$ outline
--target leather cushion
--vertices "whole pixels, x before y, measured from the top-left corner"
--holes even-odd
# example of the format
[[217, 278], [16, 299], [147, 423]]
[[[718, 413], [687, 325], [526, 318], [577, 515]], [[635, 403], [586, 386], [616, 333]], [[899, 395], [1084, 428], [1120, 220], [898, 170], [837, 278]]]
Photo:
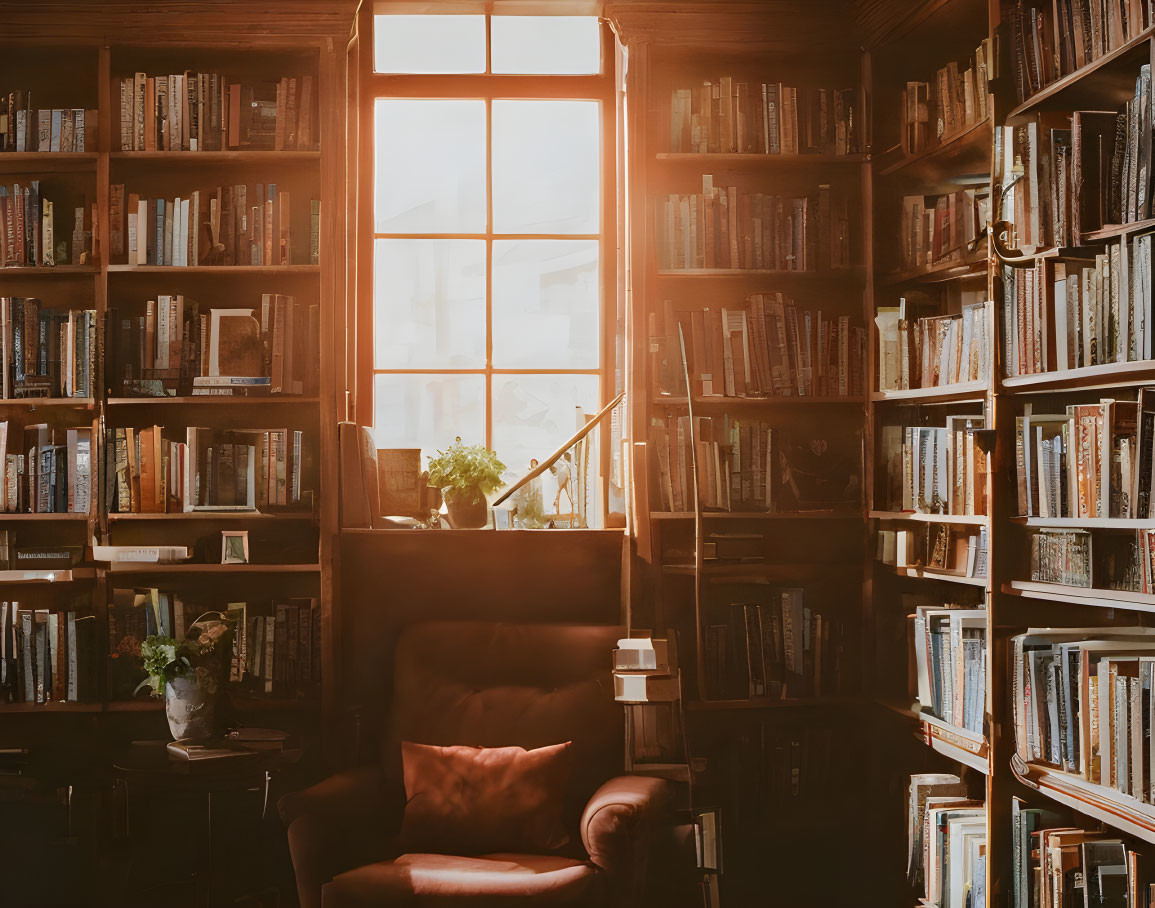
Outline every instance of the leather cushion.
[[572, 748], [570, 742], [528, 750], [518, 747], [433, 746], [403, 741], [402, 756], [406, 802], [400, 838], [402, 851], [469, 855], [494, 852], [549, 852], [564, 846], [569, 839], [560, 819], [570, 773]]
[[463, 857], [435, 854], [405, 854], [395, 860], [371, 864], [337, 876], [323, 888], [322, 908], [379, 908], [384, 905], [456, 906], [481, 908], [511, 905], [543, 905], [590, 906], [599, 903], [596, 894], [601, 890], [601, 875], [591, 864], [564, 857], [498, 853], [472, 857]]

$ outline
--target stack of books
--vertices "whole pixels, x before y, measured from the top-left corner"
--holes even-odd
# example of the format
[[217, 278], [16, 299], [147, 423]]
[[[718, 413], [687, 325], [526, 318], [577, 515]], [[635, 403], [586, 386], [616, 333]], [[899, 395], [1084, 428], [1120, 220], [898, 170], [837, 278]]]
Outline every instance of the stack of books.
[[[305, 246], [299, 239], [294, 243], [291, 198], [289, 191], [279, 190], [276, 182], [222, 186], [190, 192], [185, 198], [148, 198], [126, 191], [123, 183], [110, 187], [110, 255], [131, 265], [187, 267], [205, 265], [295, 265]], [[319, 201], [310, 202], [310, 238], [307, 262], [318, 262]]]
[[[860, 467], [854, 440], [837, 437], [821, 438], [793, 437], [765, 422], [731, 420], [725, 417], [695, 417], [692, 428], [688, 416], [677, 416], [665, 421], [655, 418], [649, 432], [650, 444], [658, 468], [656, 497], [668, 511], [693, 510], [693, 464], [697, 458], [698, 491], [702, 507], [712, 510], [785, 512], [820, 509], [847, 509], [859, 506]], [[691, 427], [696, 446], [691, 446]]]
[[1048, 517], [1148, 519], [1155, 516], [1152, 506], [1152, 466], [1155, 449], [1155, 388], [1140, 388], [1137, 400], [1102, 399], [1097, 403], [1068, 405], [1062, 414], [1029, 414], [1016, 418], [1016, 465], [1018, 514], [1022, 516]]
[[990, 58], [989, 42], [985, 40], [963, 63], [953, 61], [938, 70], [932, 83], [908, 81], [902, 95], [902, 147], [905, 154], [912, 155], [931, 150], [989, 117], [988, 69], [987, 62]]
[[651, 317], [651, 348], [658, 394], [685, 394], [681, 354], [683, 339], [694, 395], [726, 397], [856, 396], [862, 394], [865, 352], [865, 331], [851, 324], [850, 317], [799, 308], [780, 292], [754, 294], [735, 307], [675, 310], [669, 300], [665, 304], [662, 331], [658, 332], [656, 315]]
[[6, 104], [0, 99], [0, 152], [83, 152], [96, 150], [97, 111], [81, 109], [39, 109], [33, 107], [32, 91], [16, 90], [8, 94]]
[[106, 370], [110, 383], [127, 396], [157, 397], [183, 395], [299, 394], [316, 391], [317, 375], [310, 352], [318, 333], [319, 305], [299, 302], [291, 295], [263, 293], [259, 308], [208, 308], [180, 294], [161, 294], [145, 303], [143, 314], [133, 315], [116, 308], [108, 310], [109, 352]]
[[113, 80], [113, 97], [119, 96], [119, 131], [121, 151], [208, 151], [238, 149], [271, 150], [312, 150], [318, 146], [317, 109], [313, 75], [286, 77], [276, 81], [250, 83], [230, 80], [227, 76], [215, 73], [188, 72], [151, 76], [142, 72]]
[[891, 507], [906, 512], [966, 516], [980, 516], [986, 514], [987, 459], [975, 433], [985, 428], [983, 416], [954, 415], [946, 417], [946, 427], [921, 427], [883, 426], [880, 432], [882, 457], [887, 465]]
[[0, 297], [0, 399], [45, 398], [88, 398], [94, 396], [94, 364], [96, 344], [96, 310], [51, 308], [36, 298]]
[[704, 629], [705, 692], [708, 699], [792, 699], [839, 695], [852, 676], [848, 661], [842, 622], [806, 606], [804, 589], [752, 589], [747, 599], [719, 604], [715, 614], [725, 618], [725, 622], [709, 623]]
[[967, 798], [965, 784], [954, 774], [924, 774], [911, 775], [907, 798], [908, 877], [911, 884], [921, 895], [924, 904], [941, 906], [986, 905], [986, 806], [980, 801]]
[[96, 618], [72, 610], [59, 611], [23, 607], [18, 602], [0, 601], [0, 698], [10, 701], [32, 703], [91, 701], [98, 697], [97, 671]]
[[110, 429], [106, 449], [108, 467], [109, 511], [116, 513], [154, 513], [204, 511], [248, 511], [297, 506], [302, 502], [302, 476], [303, 434], [301, 430], [276, 429], [222, 429], [187, 427], [183, 442], [164, 437], [163, 426], [150, 426], [137, 429], [131, 427]]
[[990, 199], [988, 191], [970, 188], [939, 195], [907, 195], [903, 197], [900, 222], [900, 269], [909, 270], [965, 259], [971, 254], [970, 248], [981, 235], [989, 216]]
[[[55, 428], [45, 424], [24, 425], [22, 441], [9, 436], [9, 422], [0, 422], [0, 452], [5, 468], [0, 485], [0, 510], [9, 513], [89, 513], [91, 509], [94, 462], [92, 446], [92, 431], [91, 427]], [[22, 453], [7, 454], [10, 447]]]
[[986, 609], [940, 608], [918, 607], [914, 617], [914, 633], [918, 686], [918, 697], [921, 711], [954, 726], [979, 735], [983, 734], [983, 720], [986, 709]]
[[1029, 538], [1029, 554], [1030, 576], [1032, 582], [1047, 583], [1086, 588], [1092, 588], [1092, 537], [1090, 532], [1083, 530], [1040, 530], [1031, 534]]
[[907, 299], [901, 298], [897, 307], [878, 307], [875, 319], [877, 328], [879, 359], [878, 390], [887, 391], [940, 387], [985, 379], [989, 374], [992, 325], [990, 321], [991, 305], [988, 301], [963, 304], [961, 313], [919, 318], [913, 321], [908, 317]]
[[714, 186], [714, 176], [705, 173], [700, 194], [670, 194], [658, 202], [658, 259], [661, 270], [713, 269], [766, 270], [812, 272], [850, 267], [850, 243], [847, 197], [824, 183], [809, 195], [789, 197], [740, 190], [737, 186]]
[[671, 96], [671, 151], [684, 153], [805, 154], [845, 155], [861, 151], [861, 114], [858, 89], [797, 88], [777, 83], [748, 83], [735, 80], [733, 76], [723, 76], [716, 82], [704, 81], [698, 88], [674, 89]]
[[1153, 24], [1149, 6], [1140, 0], [1125, 0], [1113, 5], [1100, 4], [1086, 0], [1059, 0], [1053, 7], [1049, 4], [1037, 6], [1023, 0], [1016, 0], [1002, 13], [1010, 26], [1010, 58], [1013, 62], [1013, 81], [1018, 100], [1022, 103], [1045, 87], [1125, 45]]

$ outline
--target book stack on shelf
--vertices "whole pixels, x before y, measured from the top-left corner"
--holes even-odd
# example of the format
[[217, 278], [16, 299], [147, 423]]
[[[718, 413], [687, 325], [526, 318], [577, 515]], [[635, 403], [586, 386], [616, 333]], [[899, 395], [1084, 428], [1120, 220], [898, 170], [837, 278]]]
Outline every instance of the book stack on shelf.
[[932, 315], [911, 319], [907, 300], [904, 296], [895, 307], [878, 306], [875, 322], [878, 339], [878, 392], [918, 389], [941, 388], [959, 384], [983, 382], [990, 373], [991, 365], [989, 356], [992, 345], [991, 305], [981, 300], [963, 304], [958, 314]]
[[675, 153], [720, 154], [845, 155], [862, 151], [861, 114], [858, 89], [799, 88], [772, 82], [748, 83], [726, 74], [715, 81], [705, 80], [698, 88], [676, 88], [671, 93], [670, 150]]
[[638, 636], [620, 639], [613, 655], [615, 699], [625, 707], [627, 718], [627, 752], [630, 772], [690, 782], [690, 772], [686, 757], [682, 705], [681, 677], [678, 666], [676, 637], [666, 639]]
[[985, 40], [962, 62], [952, 61], [937, 70], [932, 81], [908, 81], [902, 91], [902, 149], [908, 155], [920, 155], [948, 143], [956, 136], [967, 131], [990, 116], [990, 98], [986, 86], [988, 79], [989, 42]]
[[2, 601], [0, 605], [0, 702], [38, 704], [93, 701], [97, 698], [99, 669], [96, 618], [75, 609], [63, 610], [32, 608], [15, 601]]
[[922, 712], [979, 737], [983, 735], [983, 721], [986, 699], [986, 663], [987, 641], [985, 608], [970, 609], [918, 607], [915, 612], [913, 625], [918, 678], [918, 698]]
[[44, 109], [33, 107], [33, 92], [26, 90], [16, 90], [8, 93], [7, 103], [0, 102], [0, 151], [7, 152], [72, 153], [93, 152], [98, 148], [96, 138], [98, 123], [97, 110], [73, 109]]
[[34, 298], [0, 297], [0, 399], [91, 398], [95, 395], [96, 310], [53, 308]]
[[924, 904], [942, 906], [986, 905], [987, 870], [987, 810], [982, 800], [967, 798], [966, 785], [957, 775], [923, 773], [911, 775], [907, 795], [907, 844], [908, 880]]
[[15, 182], [10, 185], [0, 185], [0, 267], [48, 267], [67, 264], [86, 264], [92, 252], [92, 228], [96, 204], [83, 201], [73, 209], [72, 231], [70, 239], [63, 239], [67, 234], [61, 229], [68, 222], [56, 219], [68, 210], [63, 203], [58, 213], [57, 204], [63, 196], [72, 199], [72, 193], [57, 195], [58, 187], [48, 188], [39, 180], [30, 180], [25, 183]]
[[105, 374], [111, 387], [128, 397], [155, 397], [199, 395], [238, 396], [315, 393], [318, 385], [317, 371], [309, 366], [314, 360], [320, 306], [301, 302], [287, 294], [261, 293], [259, 307], [218, 308], [205, 306], [181, 294], [159, 294], [139, 308], [109, 308], [107, 318], [108, 332]]
[[901, 211], [899, 270], [905, 272], [971, 258], [977, 241], [981, 238], [989, 216], [989, 192], [983, 188], [961, 188], [950, 193], [940, 194], [913, 194], [902, 196]]
[[776, 292], [753, 294], [730, 308], [674, 309], [672, 301], [664, 301], [660, 333], [656, 314], [651, 317], [651, 348], [657, 395], [685, 395], [685, 384], [681, 367], [681, 350], [684, 345], [694, 397], [856, 397], [862, 395], [865, 354], [865, 331], [852, 323], [851, 316], [798, 307], [789, 296]]
[[847, 268], [851, 265], [848, 196], [826, 184], [818, 185], [811, 194], [791, 197], [744, 190], [734, 185], [716, 185], [712, 174], [703, 174], [700, 194], [669, 194], [658, 201], [658, 267], [664, 270], [746, 270], [802, 272], [822, 272]]
[[887, 468], [888, 481], [886, 499], [891, 510], [914, 513], [953, 516], [981, 516], [986, 514], [987, 494], [987, 474], [986, 455], [979, 443], [977, 433], [986, 428], [983, 416], [956, 414], [945, 417], [946, 427], [884, 426], [880, 431], [880, 458]]
[[241, 149], [286, 151], [316, 149], [318, 136], [316, 99], [313, 75], [286, 76], [277, 81], [237, 81], [223, 74], [186, 71], [182, 73], [155, 76], [142, 72], [114, 79], [113, 97], [118, 99], [120, 151], [215, 151]]

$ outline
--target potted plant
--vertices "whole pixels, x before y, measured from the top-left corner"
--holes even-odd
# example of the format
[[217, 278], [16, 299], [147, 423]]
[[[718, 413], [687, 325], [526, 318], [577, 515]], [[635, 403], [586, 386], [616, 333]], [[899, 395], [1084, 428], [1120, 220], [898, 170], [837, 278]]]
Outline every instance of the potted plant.
[[431, 458], [428, 466], [429, 484], [442, 489], [451, 525], [455, 528], [478, 528], [486, 525], [488, 509], [487, 496], [503, 486], [501, 475], [506, 467], [493, 452], [481, 445], [465, 445], [458, 436], [454, 443], [446, 450]]
[[161, 635], [149, 635], [141, 645], [141, 656], [147, 676], [135, 689], [150, 688], [154, 697], [164, 696], [169, 727], [175, 739], [211, 737], [217, 730], [215, 712], [216, 702], [227, 678], [233, 651], [234, 623], [217, 611], [205, 614], [192, 624], [184, 641]]

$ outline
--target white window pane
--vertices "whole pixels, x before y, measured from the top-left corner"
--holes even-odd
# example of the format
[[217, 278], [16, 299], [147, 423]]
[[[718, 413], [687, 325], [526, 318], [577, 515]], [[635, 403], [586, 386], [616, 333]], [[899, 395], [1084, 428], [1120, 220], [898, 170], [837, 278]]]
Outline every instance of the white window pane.
[[496, 368], [597, 368], [599, 364], [599, 249], [596, 240], [517, 240], [494, 241], [493, 256], [493, 359]]
[[380, 15], [374, 17], [374, 67], [376, 72], [425, 74], [484, 73], [486, 68], [485, 17], [480, 15]]
[[563, 100], [506, 100], [493, 102], [493, 153], [494, 231], [501, 233], [538, 233], [593, 234], [599, 231], [599, 151], [600, 131], [598, 102]]
[[[597, 412], [599, 378], [595, 375], [556, 375], [494, 375], [493, 380], [493, 438], [495, 451], [512, 473], [520, 476], [527, 470], [532, 459], [540, 461], [548, 456], [585, 422], [579, 422], [578, 406], [589, 416]], [[548, 509], [552, 502], [552, 495], [545, 503]]]
[[375, 230], [386, 233], [483, 233], [486, 222], [486, 125], [485, 102], [478, 100], [377, 99], [375, 105]]
[[375, 241], [374, 276], [374, 367], [379, 368], [481, 368], [485, 366], [485, 305], [486, 283], [485, 244], [484, 240], [380, 239]]
[[597, 17], [535, 16], [494, 16], [491, 21], [492, 67], [494, 73], [529, 74], [593, 74], [601, 71], [599, 27]]
[[459, 435], [466, 444], [484, 444], [485, 432], [485, 377], [480, 375], [399, 375], [389, 374], [374, 376], [374, 432], [378, 448], [421, 448], [424, 465], [439, 450], [444, 450]]

